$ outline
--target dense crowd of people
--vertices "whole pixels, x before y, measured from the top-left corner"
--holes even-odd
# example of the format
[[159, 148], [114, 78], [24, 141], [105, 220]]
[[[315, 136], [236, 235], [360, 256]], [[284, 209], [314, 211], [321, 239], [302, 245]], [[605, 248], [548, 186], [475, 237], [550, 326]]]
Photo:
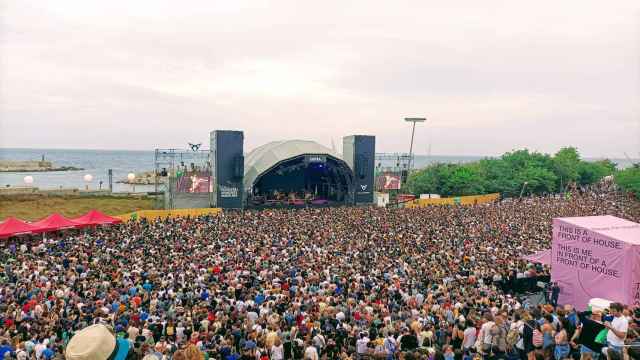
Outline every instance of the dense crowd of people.
[[[603, 357], [602, 346], [609, 358], [638, 358], [638, 349], [624, 344], [634, 343], [640, 312], [631, 305], [612, 304], [609, 314], [576, 312], [570, 305], [532, 305], [525, 294], [513, 290], [518, 279], [535, 279], [549, 275], [549, 268], [523, 261], [520, 257], [550, 247], [552, 217], [610, 214], [640, 222], [639, 202], [606, 191], [587, 191], [565, 196], [534, 197], [473, 206], [438, 206], [416, 209], [385, 209], [370, 207], [354, 207], [227, 212], [219, 216], [134, 222], [31, 239], [19, 238], [5, 241], [0, 259], [4, 267], [0, 274], [0, 358], [35, 359], [65, 359], [65, 348], [75, 332], [94, 324], [106, 324], [117, 338], [126, 340], [130, 346], [127, 359], [186, 359], [361, 359], [365, 358], [451, 360], [483, 358], [544, 359], [559, 360], [575, 356], [588, 360]], [[609, 327], [607, 342], [595, 342], [602, 327]]]

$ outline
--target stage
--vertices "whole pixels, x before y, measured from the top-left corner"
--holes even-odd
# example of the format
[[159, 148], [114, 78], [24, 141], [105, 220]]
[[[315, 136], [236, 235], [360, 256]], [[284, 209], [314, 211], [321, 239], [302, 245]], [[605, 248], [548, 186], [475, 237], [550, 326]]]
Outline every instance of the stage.
[[283, 201], [265, 201], [267, 202], [255, 203], [250, 202], [247, 204], [247, 208], [252, 209], [295, 209], [316, 208], [339, 207], [343, 206], [347, 206], [350, 204], [345, 204], [345, 202], [329, 201], [320, 202], [316, 201], [316, 202], [309, 201], [307, 202], [303, 201], [299, 202]]

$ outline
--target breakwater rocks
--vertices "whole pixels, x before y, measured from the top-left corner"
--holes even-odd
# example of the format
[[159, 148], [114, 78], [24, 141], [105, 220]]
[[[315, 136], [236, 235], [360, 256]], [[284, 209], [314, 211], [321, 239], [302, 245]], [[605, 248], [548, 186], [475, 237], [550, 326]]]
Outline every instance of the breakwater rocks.
[[4, 160], [0, 160], [0, 172], [39, 172], [62, 171], [70, 171], [83, 170], [83, 168], [76, 167], [70, 166], [56, 166], [50, 161], [26, 161]]

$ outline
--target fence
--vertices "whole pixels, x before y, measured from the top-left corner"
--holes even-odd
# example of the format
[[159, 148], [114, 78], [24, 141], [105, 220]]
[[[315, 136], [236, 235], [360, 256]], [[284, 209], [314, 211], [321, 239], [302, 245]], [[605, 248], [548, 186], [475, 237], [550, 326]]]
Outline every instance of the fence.
[[116, 216], [115, 217], [120, 219], [124, 222], [133, 221], [137, 221], [144, 218], [149, 221], [154, 221], [158, 219], [181, 217], [185, 217], [188, 216], [193, 217], [205, 215], [218, 215], [223, 210], [219, 208], [195, 208], [193, 209], [184, 209], [162, 210], [143, 210]]
[[471, 205], [489, 203], [496, 201], [500, 198], [500, 193], [491, 193], [493, 194], [479, 195], [465, 196], [445, 198], [417, 199], [406, 203], [404, 207], [411, 208], [416, 208], [434, 205]]

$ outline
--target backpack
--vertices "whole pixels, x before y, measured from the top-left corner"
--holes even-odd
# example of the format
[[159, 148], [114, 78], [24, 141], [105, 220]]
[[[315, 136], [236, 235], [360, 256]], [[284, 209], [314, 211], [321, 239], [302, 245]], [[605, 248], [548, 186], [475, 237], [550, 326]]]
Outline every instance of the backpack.
[[532, 342], [534, 346], [534, 347], [538, 348], [543, 346], [543, 335], [538, 329], [534, 329], [533, 332]]

